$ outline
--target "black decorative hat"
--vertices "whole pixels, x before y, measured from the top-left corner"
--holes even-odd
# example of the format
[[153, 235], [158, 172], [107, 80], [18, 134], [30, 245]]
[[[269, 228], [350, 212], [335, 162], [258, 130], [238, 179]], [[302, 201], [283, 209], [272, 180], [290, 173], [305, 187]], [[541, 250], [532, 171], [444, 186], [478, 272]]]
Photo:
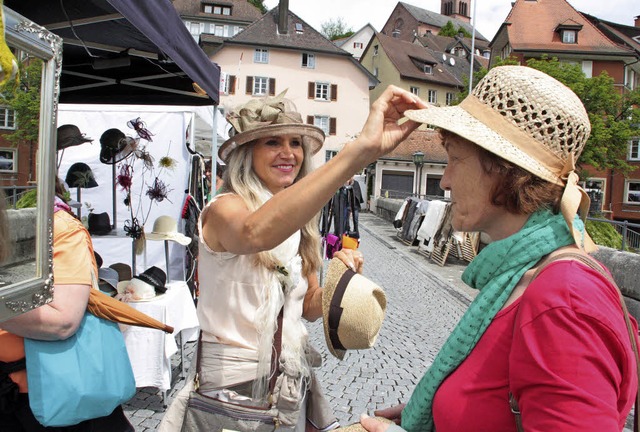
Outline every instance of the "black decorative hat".
[[105, 131], [100, 138], [101, 150], [99, 158], [102, 163], [107, 164], [114, 164], [124, 159], [130, 155], [137, 146], [139, 139], [128, 137], [121, 131], [115, 128], [113, 128]]
[[92, 139], [84, 136], [76, 125], [68, 124], [58, 126], [57, 131], [57, 150], [61, 150], [70, 147], [79, 145], [84, 143], [93, 141]]
[[165, 285], [166, 283], [166, 273], [161, 269], [153, 265], [142, 273], [134, 277], [134, 279], [138, 279], [154, 287], [157, 293], [164, 293], [168, 290]]
[[88, 230], [90, 234], [97, 235], [105, 235], [111, 232], [112, 229], [109, 215], [105, 212], [101, 213], [90, 213], [88, 216]]
[[98, 186], [93, 173], [91, 169], [86, 163], [79, 162], [72, 165], [67, 172], [66, 176], [65, 181], [70, 188], [86, 188], [84, 189], [94, 188]]

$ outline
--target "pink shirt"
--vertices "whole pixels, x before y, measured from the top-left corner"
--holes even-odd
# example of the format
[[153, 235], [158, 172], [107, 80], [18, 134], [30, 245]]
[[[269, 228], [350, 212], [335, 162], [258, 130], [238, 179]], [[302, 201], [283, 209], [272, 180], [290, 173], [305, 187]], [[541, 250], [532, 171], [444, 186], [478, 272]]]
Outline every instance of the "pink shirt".
[[[516, 431], [514, 416], [509, 409], [508, 396], [510, 390], [519, 402], [525, 431], [621, 431], [634, 401], [637, 388], [637, 375], [634, 356], [616, 290], [596, 271], [574, 261], [558, 261], [550, 264], [529, 286], [521, 298], [498, 313], [467, 359], [446, 379], [436, 393], [432, 410], [437, 432], [480, 431]], [[637, 334], [637, 324], [631, 320]]]

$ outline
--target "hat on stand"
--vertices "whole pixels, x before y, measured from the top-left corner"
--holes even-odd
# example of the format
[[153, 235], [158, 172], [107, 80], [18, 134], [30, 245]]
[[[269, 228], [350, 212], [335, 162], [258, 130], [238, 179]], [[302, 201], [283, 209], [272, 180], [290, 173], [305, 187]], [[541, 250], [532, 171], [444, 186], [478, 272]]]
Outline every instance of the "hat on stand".
[[178, 232], [176, 220], [170, 216], [165, 215], [157, 218], [154, 222], [153, 231], [149, 233], [145, 233], [145, 238], [148, 240], [167, 240], [174, 241], [184, 246], [191, 244], [192, 239]]
[[102, 163], [111, 165], [121, 161], [130, 155], [136, 148], [139, 142], [139, 139], [128, 137], [121, 131], [115, 128], [111, 128], [104, 132], [100, 138], [101, 150], [99, 158]]
[[121, 300], [129, 302], [148, 301], [157, 299], [167, 291], [166, 285], [166, 275], [164, 271], [157, 267], [153, 266], [128, 281], [119, 282], [117, 286], [118, 293]]
[[105, 212], [101, 213], [89, 213], [88, 218], [88, 230], [90, 234], [97, 235], [105, 235], [111, 232], [112, 228], [109, 215]]
[[386, 307], [386, 297], [382, 288], [375, 283], [361, 275], [351, 270], [339, 259], [335, 258], [329, 262], [322, 300], [323, 323], [326, 342], [330, 352], [341, 361], [347, 350], [371, 348], [375, 343], [385, 315]]
[[93, 172], [89, 166], [86, 163], [79, 162], [72, 164], [67, 173], [65, 179], [65, 181], [70, 188], [82, 188], [86, 189], [98, 187], [98, 184], [95, 179]]
[[117, 287], [119, 280], [118, 272], [112, 268], [108, 267], [102, 268], [102, 267], [98, 269], [99, 283], [99, 289], [109, 295], [113, 297], [117, 294]]
[[57, 130], [57, 150], [61, 150], [70, 147], [79, 145], [88, 142], [92, 142], [93, 139], [84, 136], [76, 125], [70, 124], [66, 124], [58, 127]]

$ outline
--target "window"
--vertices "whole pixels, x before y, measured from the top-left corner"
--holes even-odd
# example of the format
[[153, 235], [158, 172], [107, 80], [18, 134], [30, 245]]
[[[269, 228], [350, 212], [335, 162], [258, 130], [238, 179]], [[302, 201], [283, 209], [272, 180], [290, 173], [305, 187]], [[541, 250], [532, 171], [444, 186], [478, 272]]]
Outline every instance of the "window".
[[586, 78], [592, 78], [593, 74], [593, 61], [582, 61], [582, 70], [585, 75]]
[[224, 27], [221, 25], [215, 25], [214, 32], [215, 35], [218, 36], [224, 36]]
[[268, 78], [264, 77], [254, 77], [253, 88], [253, 95], [266, 95], [268, 90]]
[[300, 23], [295, 23], [295, 29], [297, 34], [303, 34], [304, 32], [303, 25]]
[[433, 69], [431, 65], [425, 64], [423, 67], [423, 72], [426, 74], [431, 74], [433, 73]]
[[507, 43], [502, 49], [501, 52], [501, 58], [503, 59], [507, 59], [510, 55], [512, 51], [510, 44]]
[[425, 194], [429, 196], [433, 196], [444, 197], [444, 190], [440, 188], [440, 184], [441, 176], [429, 175], [428, 174], [426, 182], [426, 189]]
[[604, 193], [605, 187], [605, 179], [589, 178], [582, 184], [583, 188], [586, 192], [591, 200], [589, 210], [590, 215], [602, 213]]
[[0, 149], [0, 172], [17, 172], [17, 154], [16, 149]]
[[562, 42], [565, 43], [569, 44], [573, 44], [577, 43], [577, 34], [576, 30], [562, 30]]
[[325, 153], [325, 162], [327, 162], [335, 156], [336, 156], [338, 152], [333, 150], [327, 150]]
[[231, 8], [229, 7], [223, 7], [222, 10], [222, 14], [228, 16], [232, 15], [231, 14]]
[[428, 93], [428, 102], [432, 104], [436, 104], [437, 102], [437, 91], [435, 90], [429, 90]]
[[329, 90], [330, 88], [328, 83], [315, 83], [315, 87], [314, 98], [317, 100], [329, 100]]
[[374, 45], [374, 48], [373, 55], [376, 56], [378, 55], [378, 51], [379, 47], [378, 45]]
[[636, 161], [640, 160], [640, 138], [635, 138], [629, 141], [629, 155], [628, 160], [632, 161]]
[[305, 68], [314, 69], [315, 67], [315, 55], [313, 54], [307, 53], [303, 53], [302, 56], [302, 67]]
[[452, 104], [454, 97], [454, 93], [450, 92], [447, 92], [446, 95], [446, 105], [448, 106], [452, 105]]
[[268, 63], [268, 55], [269, 53], [267, 49], [260, 49], [256, 48], [254, 54], [254, 63]]
[[211, 14], [213, 13], [213, 6], [211, 5], [204, 5], [203, 8], [204, 13]]
[[275, 95], [276, 83], [275, 78], [262, 77], [254, 76], [248, 76], [246, 80], [246, 95], [253, 95], [262, 96], [267, 94], [272, 96]]
[[323, 130], [323, 131], [327, 136], [329, 133], [329, 116], [314, 116], [313, 123], [315, 126]]
[[236, 81], [236, 77], [227, 73], [222, 72], [220, 75], [220, 91], [224, 94], [235, 94]]
[[410, 92], [415, 95], [419, 96], [419, 89], [418, 87], [410, 86]]
[[189, 27], [190, 33], [194, 36], [198, 36], [200, 33], [200, 23], [195, 22], [191, 22]]
[[363, 43], [361, 42], [354, 42], [353, 44], [353, 48], [356, 49], [362, 49], [363, 47]]
[[0, 107], [0, 129], [15, 129], [16, 125], [15, 124], [15, 111], [6, 107]]
[[628, 204], [640, 204], [640, 181], [625, 181], [625, 193], [624, 202]]
[[211, 5], [205, 5], [204, 8], [204, 12], [207, 13], [211, 13], [219, 15], [227, 15], [227, 16], [231, 15], [231, 7], [227, 6]]

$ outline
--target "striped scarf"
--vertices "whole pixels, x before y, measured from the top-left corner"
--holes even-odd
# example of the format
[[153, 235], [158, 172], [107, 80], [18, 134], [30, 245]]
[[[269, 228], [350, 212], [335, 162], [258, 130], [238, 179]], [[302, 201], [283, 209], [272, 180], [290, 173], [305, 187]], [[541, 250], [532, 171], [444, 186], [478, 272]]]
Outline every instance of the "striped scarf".
[[[520, 231], [509, 237], [489, 244], [474, 259], [463, 273], [462, 278], [465, 283], [480, 291], [437, 355], [433, 363], [417, 385], [408, 403], [402, 413], [402, 427], [409, 432], [430, 431], [434, 428], [432, 410], [433, 398], [440, 384], [464, 361], [490, 324], [497, 312], [501, 310], [514, 288], [525, 272], [531, 268], [544, 256], [561, 247], [575, 243], [562, 214], [553, 215], [549, 210], [541, 210], [531, 215]], [[574, 226], [584, 233], [584, 223], [576, 216]]]

